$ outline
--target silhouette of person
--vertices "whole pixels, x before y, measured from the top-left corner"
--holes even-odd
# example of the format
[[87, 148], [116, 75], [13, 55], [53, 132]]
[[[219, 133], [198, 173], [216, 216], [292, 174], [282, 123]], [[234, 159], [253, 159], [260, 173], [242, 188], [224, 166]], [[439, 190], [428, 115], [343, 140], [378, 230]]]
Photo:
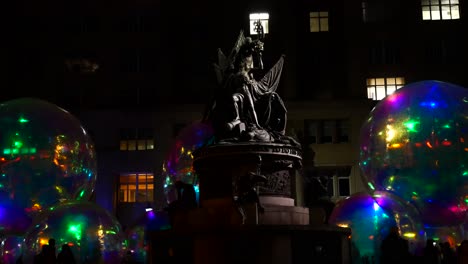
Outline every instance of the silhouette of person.
[[76, 264], [74, 256], [68, 244], [63, 244], [61, 248], [61, 252], [58, 254], [57, 259], [57, 264]]
[[41, 252], [34, 256], [33, 263], [34, 264], [44, 264], [48, 262], [46, 262], [46, 258], [45, 256], [48, 249], [47, 250], [48, 246], [49, 245], [43, 244], [41, 248]]
[[440, 264], [441, 262], [440, 251], [438, 247], [436, 242], [432, 239], [427, 239], [423, 254], [423, 263], [428, 264]]
[[461, 264], [468, 263], [468, 240], [463, 240], [457, 249], [457, 264]]
[[390, 229], [389, 233], [383, 240], [381, 245], [382, 257], [381, 255], [382, 264], [406, 263], [406, 261], [410, 258], [409, 247], [408, 241], [400, 236], [398, 227], [393, 225]]
[[441, 245], [442, 260], [441, 263], [444, 264], [452, 264], [456, 263], [456, 255], [454, 250], [450, 247], [450, 243], [448, 242], [443, 242]]

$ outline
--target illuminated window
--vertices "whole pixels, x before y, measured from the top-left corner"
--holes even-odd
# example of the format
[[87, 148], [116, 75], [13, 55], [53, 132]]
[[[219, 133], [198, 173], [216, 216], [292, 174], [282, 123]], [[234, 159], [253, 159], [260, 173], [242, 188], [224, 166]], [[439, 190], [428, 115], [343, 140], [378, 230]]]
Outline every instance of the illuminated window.
[[460, 19], [459, 4], [459, 0], [421, 0], [422, 12], [422, 16], [423, 20], [451, 20]]
[[151, 173], [136, 173], [134, 174], [124, 174], [120, 175], [119, 188], [119, 202], [153, 202], [154, 198], [154, 175]]
[[267, 13], [252, 13], [249, 15], [250, 25], [250, 35], [256, 35], [257, 33], [257, 23], [260, 22], [260, 23], [263, 28], [264, 35], [265, 34], [269, 33], [269, 26], [268, 28], [269, 22], [269, 14]]
[[121, 129], [120, 150], [125, 151], [146, 150], [150, 150], [154, 149], [153, 129], [149, 128], [142, 128], [134, 129], [136, 128], [129, 129], [131, 128]]
[[320, 32], [329, 31], [328, 14], [328, 12], [310, 12], [310, 32]]
[[394, 77], [390, 78], [367, 78], [367, 90], [368, 98], [374, 100], [381, 100], [403, 86], [404, 86], [405, 82], [404, 78], [400, 77]]

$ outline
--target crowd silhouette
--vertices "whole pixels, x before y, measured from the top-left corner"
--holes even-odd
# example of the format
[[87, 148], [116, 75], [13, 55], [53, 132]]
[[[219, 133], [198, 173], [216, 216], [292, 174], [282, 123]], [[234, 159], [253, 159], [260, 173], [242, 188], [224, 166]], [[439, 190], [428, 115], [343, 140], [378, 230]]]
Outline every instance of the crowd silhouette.
[[33, 264], [75, 264], [76, 262], [74, 256], [69, 245], [67, 244], [63, 244], [60, 252], [56, 255], [56, 243], [55, 239], [51, 238], [47, 244], [42, 245], [41, 251], [39, 254], [35, 255], [33, 260]]
[[354, 252], [353, 264], [372, 264], [376, 263], [385, 264], [402, 264], [406, 263], [419, 264], [468, 264], [468, 240], [463, 240], [458, 247], [452, 245], [447, 241], [437, 241], [432, 238], [428, 238], [424, 247], [419, 254], [412, 254], [409, 245], [409, 241], [400, 235], [398, 227], [394, 226], [389, 229], [389, 233], [382, 241], [380, 245], [380, 255], [377, 259], [375, 256], [359, 256], [359, 252]]

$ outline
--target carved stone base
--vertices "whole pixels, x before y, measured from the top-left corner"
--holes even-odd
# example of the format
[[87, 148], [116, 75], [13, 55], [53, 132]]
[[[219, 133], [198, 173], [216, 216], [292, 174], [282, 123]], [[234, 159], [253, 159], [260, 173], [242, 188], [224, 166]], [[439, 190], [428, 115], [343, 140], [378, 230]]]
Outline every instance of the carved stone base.
[[227, 143], [207, 146], [198, 149], [193, 153], [194, 157], [193, 167], [199, 178], [200, 186], [200, 200], [203, 204], [203, 200], [232, 197], [240, 192], [238, 183], [240, 178], [250, 173], [266, 176], [266, 182], [260, 183], [256, 186], [259, 196], [273, 196], [294, 199], [291, 186], [297, 169], [301, 167], [302, 159], [301, 148], [287, 144], [252, 142], [241, 143], [231, 144]]
[[264, 205], [264, 213], [259, 214], [258, 221], [258, 225], [309, 225], [309, 209], [304, 207], [289, 206]]

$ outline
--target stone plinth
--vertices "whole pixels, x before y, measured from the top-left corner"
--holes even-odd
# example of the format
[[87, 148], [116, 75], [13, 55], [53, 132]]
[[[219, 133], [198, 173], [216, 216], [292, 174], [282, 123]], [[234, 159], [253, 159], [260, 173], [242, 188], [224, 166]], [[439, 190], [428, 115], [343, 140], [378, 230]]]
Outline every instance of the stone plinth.
[[194, 157], [193, 167], [199, 177], [200, 187], [200, 202], [209, 199], [227, 197], [232, 197], [233, 193], [233, 186], [238, 178], [245, 175], [250, 172], [258, 173], [267, 176], [267, 182], [259, 185], [259, 192], [260, 196], [269, 195], [292, 198], [291, 185], [291, 181], [295, 174], [297, 169], [301, 167], [301, 149], [287, 144], [263, 143], [254, 143], [218, 144], [200, 148], [193, 153]]
[[[236, 206], [233, 202], [233, 197], [240, 194], [239, 188], [237, 184], [240, 178], [250, 172], [266, 176], [266, 181], [255, 186], [259, 196], [260, 204], [265, 208], [264, 212], [257, 212], [258, 205], [252, 202], [241, 205], [247, 217], [245, 224], [264, 225], [309, 225], [309, 214], [307, 208], [295, 206], [294, 193], [293, 189], [296, 172], [301, 166], [302, 154], [300, 148], [287, 144], [248, 142], [234, 144], [226, 143], [203, 147], [194, 152], [194, 169], [199, 177], [200, 199], [200, 205], [205, 216], [211, 215], [210, 218], [217, 219], [221, 222], [236, 225], [236, 214], [240, 216]], [[221, 216], [213, 216], [215, 211]]]

